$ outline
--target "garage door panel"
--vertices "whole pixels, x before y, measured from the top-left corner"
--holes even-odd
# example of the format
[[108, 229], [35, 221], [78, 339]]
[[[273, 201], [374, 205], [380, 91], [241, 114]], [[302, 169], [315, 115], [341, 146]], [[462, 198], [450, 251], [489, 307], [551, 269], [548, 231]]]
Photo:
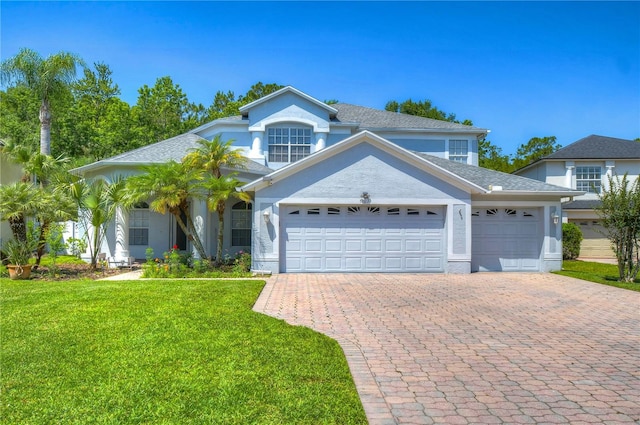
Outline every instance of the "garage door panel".
[[304, 259], [304, 263], [305, 269], [312, 271], [315, 270], [321, 270], [322, 268], [322, 262], [320, 257], [305, 256]]
[[382, 241], [378, 239], [372, 239], [374, 240], [368, 239], [370, 240], [365, 240], [365, 250], [367, 253], [374, 252], [382, 252]]
[[[283, 263], [281, 267], [283, 271], [297, 272], [314, 271], [336, 271], [363, 272], [444, 271], [446, 253], [444, 241], [444, 207], [431, 207], [436, 213], [429, 216], [425, 208], [398, 207], [389, 209], [385, 207], [369, 207], [355, 208], [346, 215], [346, 207], [334, 207], [306, 208], [302, 206], [289, 208], [298, 208], [300, 212], [294, 215], [286, 215], [286, 208], [281, 222], [287, 237], [282, 240]], [[306, 214], [307, 210], [314, 209], [313, 214]]]
[[425, 252], [430, 252], [428, 253], [435, 252], [441, 252], [442, 250], [442, 245], [441, 241], [437, 240], [435, 241], [426, 241], [425, 246]]
[[326, 239], [325, 242], [325, 251], [328, 252], [341, 252], [343, 248], [342, 247], [342, 240], [340, 239]]
[[410, 271], [417, 271], [421, 270], [425, 268], [423, 265], [422, 257], [406, 257], [405, 260], [405, 268]]
[[363, 251], [363, 241], [361, 240], [357, 240], [349, 239], [345, 241], [345, 251], [349, 253], [350, 252], [357, 252], [359, 253]]
[[364, 265], [363, 258], [361, 257], [345, 257], [345, 269], [349, 271], [354, 270], [360, 270], [362, 269]]
[[386, 239], [385, 242], [385, 250], [387, 253], [390, 252], [401, 252], [402, 250], [402, 240], [400, 239]]
[[385, 260], [385, 269], [390, 270], [401, 270], [402, 268], [402, 257], [391, 257], [387, 256], [384, 260]]
[[304, 248], [307, 253], [317, 253], [322, 252], [322, 241], [319, 239], [306, 239], [305, 241]]
[[327, 270], [332, 271], [338, 271], [342, 269], [342, 257], [326, 257], [325, 264]]

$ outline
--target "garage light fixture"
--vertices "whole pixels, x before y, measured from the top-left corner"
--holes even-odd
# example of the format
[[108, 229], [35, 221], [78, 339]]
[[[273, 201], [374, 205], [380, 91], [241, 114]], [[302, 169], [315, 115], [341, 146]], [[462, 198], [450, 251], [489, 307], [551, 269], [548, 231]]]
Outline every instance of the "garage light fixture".
[[360, 202], [364, 204], [365, 203], [370, 203], [370, 195], [367, 193], [369, 192], [363, 192], [361, 195]]
[[263, 216], [265, 223], [269, 223], [270, 221], [270, 214], [268, 210], [266, 210], [263, 212]]
[[551, 215], [551, 217], [555, 226], [556, 225], [559, 223], [559, 219], [560, 219], [559, 215], [554, 211]]

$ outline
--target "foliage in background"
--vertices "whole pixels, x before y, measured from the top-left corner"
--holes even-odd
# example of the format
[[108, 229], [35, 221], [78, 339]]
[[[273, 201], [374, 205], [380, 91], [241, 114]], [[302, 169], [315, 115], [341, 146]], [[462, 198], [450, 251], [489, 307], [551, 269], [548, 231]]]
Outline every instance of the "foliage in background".
[[580, 252], [580, 248], [583, 237], [581, 229], [574, 223], [562, 223], [563, 260], [573, 260], [579, 257]]
[[77, 67], [84, 65], [83, 61], [77, 56], [71, 53], [63, 52], [44, 58], [32, 49], [22, 48], [17, 55], [4, 61], [0, 65], [0, 81], [4, 84], [27, 87], [34, 92], [40, 102], [39, 112], [40, 128], [40, 154], [51, 155], [51, 128], [53, 112], [51, 106], [51, 100], [59, 94], [68, 90], [69, 85], [74, 81]]
[[619, 280], [623, 282], [633, 282], [640, 271], [640, 176], [633, 182], [629, 181], [627, 173], [622, 176], [608, 176], [608, 185], [602, 188], [602, 192], [597, 194], [602, 204], [595, 209], [600, 218], [600, 223], [604, 230], [604, 235], [610, 240], [618, 262]]

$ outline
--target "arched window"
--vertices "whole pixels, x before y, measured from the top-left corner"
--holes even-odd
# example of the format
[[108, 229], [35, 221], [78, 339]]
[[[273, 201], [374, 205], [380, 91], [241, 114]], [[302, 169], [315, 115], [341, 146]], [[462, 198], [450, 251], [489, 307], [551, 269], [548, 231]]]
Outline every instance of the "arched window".
[[233, 205], [231, 221], [232, 233], [231, 237], [232, 241], [232, 246], [237, 247], [251, 247], [251, 233], [252, 211], [252, 204], [241, 201]]

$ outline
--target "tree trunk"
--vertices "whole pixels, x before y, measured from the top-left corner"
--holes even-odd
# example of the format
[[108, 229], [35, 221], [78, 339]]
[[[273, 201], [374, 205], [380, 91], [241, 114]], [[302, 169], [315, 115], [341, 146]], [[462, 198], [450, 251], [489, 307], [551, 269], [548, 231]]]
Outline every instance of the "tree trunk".
[[49, 106], [49, 102], [47, 100], [43, 100], [41, 104], [39, 115], [40, 122], [41, 126], [40, 131], [40, 150], [41, 154], [47, 155], [51, 155], [51, 115]]
[[189, 229], [180, 216], [182, 211], [187, 218], [188, 222], [192, 223], [190, 216], [187, 211], [184, 211], [177, 209], [170, 211], [176, 219], [176, 221], [180, 227], [190, 240], [194, 243], [194, 246], [198, 252], [202, 259], [206, 259], [206, 253], [203, 247], [197, 234], [194, 235], [192, 231]]
[[219, 204], [217, 209], [218, 221], [219, 221], [218, 230], [217, 240], [216, 259], [216, 265], [220, 265], [222, 261], [223, 242], [224, 236], [224, 215], [225, 207], [224, 202]]
[[24, 216], [21, 215], [19, 218], [9, 219], [9, 223], [14, 239], [22, 242], [26, 242], [27, 238], [26, 227]]

